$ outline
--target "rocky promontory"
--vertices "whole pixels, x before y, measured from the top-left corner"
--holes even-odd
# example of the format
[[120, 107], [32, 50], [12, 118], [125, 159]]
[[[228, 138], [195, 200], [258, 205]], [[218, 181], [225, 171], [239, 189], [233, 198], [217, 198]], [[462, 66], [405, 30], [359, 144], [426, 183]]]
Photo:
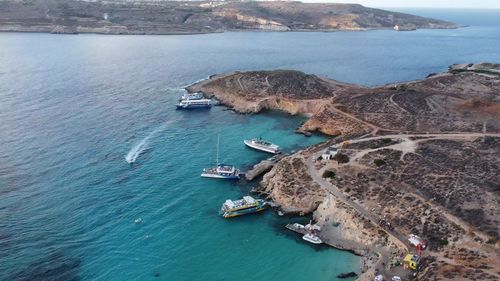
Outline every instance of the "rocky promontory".
[[122, 0], [100, 1], [76, 0], [2, 0], [0, 6], [0, 31], [23, 32], [79, 33], [124, 34], [187, 34], [250, 30], [271, 31], [316, 31], [359, 30], [389, 28], [396, 26], [413, 26], [417, 28], [458, 28], [456, 24], [448, 22], [401, 13], [369, 8], [355, 4], [313, 3], [303, 3], [295, 1], [274, 1], [270, 2], [258, 1], [128, 1]]
[[[340, 82], [296, 71], [286, 70], [238, 72], [213, 76], [209, 79], [190, 86], [189, 91], [200, 91], [241, 113], [256, 113], [265, 110], [280, 110], [293, 114], [305, 114], [310, 117], [302, 126], [302, 130], [317, 131], [336, 137], [283, 158], [265, 175], [255, 191], [264, 197], [273, 201], [285, 213], [313, 214], [314, 219], [322, 228], [322, 238], [330, 243], [363, 255], [362, 274], [358, 280], [373, 280], [375, 273], [384, 275], [389, 281], [395, 274], [412, 281], [413, 273], [397, 265], [407, 253], [416, 253], [416, 248], [407, 241], [412, 233], [426, 240], [428, 248], [423, 252], [422, 270], [416, 273], [419, 280], [498, 280], [500, 276], [496, 268], [500, 267], [500, 198], [499, 194], [500, 146], [500, 65], [489, 63], [452, 65], [447, 72], [430, 75], [425, 79], [370, 88]], [[335, 159], [323, 159], [324, 149], [334, 146], [340, 151]]]
[[293, 114], [303, 114], [311, 116], [301, 129], [305, 131], [316, 131], [329, 135], [362, 135], [376, 131], [393, 132], [480, 132], [484, 129], [496, 131], [500, 130], [499, 116], [500, 112], [499, 97], [500, 86], [498, 82], [500, 66], [495, 64], [452, 65], [448, 72], [432, 75], [425, 79], [411, 82], [390, 84], [379, 87], [369, 88], [337, 81], [292, 70], [282, 70], [238, 72], [213, 76], [209, 79], [190, 86], [186, 90], [193, 92], [200, 91], [219, 100], [239, 113], [255, 113], [268, 109], [280, 110]]

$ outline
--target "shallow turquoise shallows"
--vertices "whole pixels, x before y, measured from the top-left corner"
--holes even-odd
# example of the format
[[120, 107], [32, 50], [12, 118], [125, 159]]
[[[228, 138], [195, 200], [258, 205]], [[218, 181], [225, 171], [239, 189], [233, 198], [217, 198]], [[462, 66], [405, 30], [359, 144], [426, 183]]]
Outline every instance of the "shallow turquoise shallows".
[[[185, 36], [124, 36], [25, 34], [0, 34], [0, 280], [291, 280], [335, 280], [339, 273], [359, 270], [359, 258], [349, 253], [307, 244], [298, 236], [285, 230], [284, 225], [293, 219], [279, 217], [270, 211], [225, 221], [217, 213], [225, 199], [239, 199], [257, 183], [233, 183], [200, 178], [201, 169], [215, 163], [217, 135], [220, 134], [221, 161], [246, 169], [268, 155], [244, 147], [243, 139], [261, 136], [278, 144], [290, 152], [324, 140], [321, 136], [305, 137], [292, 132], [305, 119], [272, 112], [259, 115], [239, 115], [220, 107], [198, 112], [175, 111], [175, 104], [184, 86], [212, 74], [238, 70], [287, 68], [323, 75], [343, 81], [372, 85], [422, 78], [429, 73], [443, 71], [452, 63], [487, 61], [500, 62], [500, 44], [499, 13], [479, 11], [469, 12], [457, 11], [442, 17], [472, 26], [456, 30], [425, 30], [398, 33], [390, 30], [346, 33], [231, 33]], [[437, 16], [441, 11], [420, 11]], [[125, 158], [136, 160], [131, 166]]]

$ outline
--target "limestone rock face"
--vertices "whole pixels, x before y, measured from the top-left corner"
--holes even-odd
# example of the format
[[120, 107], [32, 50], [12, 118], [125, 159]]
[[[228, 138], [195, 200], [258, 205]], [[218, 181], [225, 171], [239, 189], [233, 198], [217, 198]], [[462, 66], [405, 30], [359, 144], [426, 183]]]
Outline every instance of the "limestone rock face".
[[286, 212], [303, 213], [309, 213], [313, 212], [326, 196], [326, 191], [312, 181], [312, 179], [307, 175], [304, 159], [298, 155], [293, 155], [282, 159], [276, 164], [270, 172], [265, 175], [257, 191], [267, 194], [269, 198], [279, 205], [282, 210]]
[[380, 228], [358, 214], [355, 210], [339, 200], [329, 193], [314, 213], [314, 220], [321, 225], [327, 230], [334, 223], [338, 229], [335, 233], [338, 239], [354, 242], [357, 248], [363, 247], [368, 248], [374, 245], [381, 245], [388, 246], [396, 250], [404, 250], [405, 246], [394, 240], [389, 236], [380, 231]]

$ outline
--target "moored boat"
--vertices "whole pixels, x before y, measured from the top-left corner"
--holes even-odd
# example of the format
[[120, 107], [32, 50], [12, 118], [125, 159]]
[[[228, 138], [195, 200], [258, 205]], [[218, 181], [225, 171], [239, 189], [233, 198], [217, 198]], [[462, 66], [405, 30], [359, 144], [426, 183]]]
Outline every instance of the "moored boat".
[[213, 178], [224, 179], [236, 180], [240, 178], [240, 170], [235, 168], [233, 165], [219, 164], [216, 165], [218, 166], [203, 169], [203, 171], [201, 175], [201, 177]]
[[319, 244], [323, 243], [321, 239], [313, 233], [311, 232], [306, 234], [301, 238], [304, 240], [314, 244]]
[[201, 177], [214, 178], [221, 179], [238, 180], [240, 177], [240, 170], [235, 167], [236, 166], [224, 164], [219, 163], [219, 149], [220, 137], [218, 134], [217, 143], [216, 166], [214, 167], [204, 168], [202, 174], [201, 172]]
[[177, 104], [177, 109], [183, 109], [187, 110], [192, 109], [207, 109], [211, 108], [212, 104], [210, 99], [197, 99], [195, 100], [184, 100], [180, 101], [178, 105]]
[[223, 204], [221, 208], [220, 213], [224, 218], [229, 218], [249, 214], [259, 212], [265, 210], [266, 204], [264, 200], [260, 199], [255, 199], [250, 196], [245, 196], [239, 200], [226, 200]]
[[260, 139], [262, 138], [256, 139], [255, 138], [251, 140], [244, 140], [245, 145], [246, 145], [251, 148], [269, 153], [276, 154], [280, 153], [280, 149], [279, 146], [267, 141]]

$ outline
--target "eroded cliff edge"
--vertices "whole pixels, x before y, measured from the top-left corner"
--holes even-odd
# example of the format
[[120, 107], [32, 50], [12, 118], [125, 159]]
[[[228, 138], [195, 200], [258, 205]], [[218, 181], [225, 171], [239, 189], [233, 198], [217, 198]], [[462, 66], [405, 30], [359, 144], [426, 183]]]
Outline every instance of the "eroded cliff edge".
[[[322, 225], [328, 237], [359, 253], [378, 252], [382, 257], [373, 266], [364, 268], [366, 281], [373, 276], [375, 269], [390, 278], [396, 268], [389, 265], [394, 259], [400, 259], [403, 253], [416, 251], [406, 241], [409, 234], [417, 234], [427, 240], [429, 247], [425, 253], [426, 267], [419, 280], [497, 280], [500, 276], [496, 269], [499, 265], [500, 184], [500, 65], [484, 63], [451, 66], [448, 72], [431, 75], [426, 79], [371, 88], [348, 84], [298, 72], [285, 70], [241, 72], [215, 76], [189, 87], [189, 91], [202, 91], [241, 113], [255, 113], [267, 109], [283, 110], [292, 114], [306, 114], [311, 116], [301, 129], [339, 136], [325, 143], [314, 146], [284, 158], [265, 176], [256, 191], [275, 202], [286, 212], [312, 213], [316, 221]], [[339, 147], [348, 160], [340, 162], [320, 158], [325, 149], [331, 146]], [[323, 177], [325, 171], [333, 172], [333, 177]]]

